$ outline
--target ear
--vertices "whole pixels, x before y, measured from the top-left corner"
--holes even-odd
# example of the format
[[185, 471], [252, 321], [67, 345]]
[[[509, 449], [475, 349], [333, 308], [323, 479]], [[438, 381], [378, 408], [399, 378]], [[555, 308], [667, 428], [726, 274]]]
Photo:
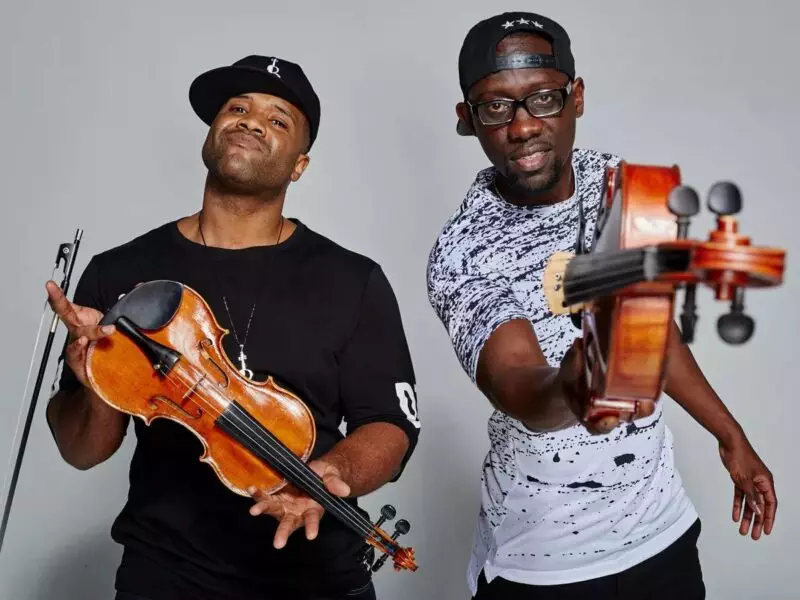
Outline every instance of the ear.
[[579, 77], [575, 81], [573, 87], [573, 93], [575, 102], [576, 110], [576, 118], [580, 118], [584, 112], [584, 98], [585, 88], [583, 79]]
[[471, 111], [469, 106], [463, 102], [459, 102], [456, 106], [456, 111], [458, 118], [457, 126], [456, 130], [459, 135], [464, 136], [472, 136], [476, 135], [474, 129]]
[[297, 159], [294, 167], [291, 174], [291, 178], [292, 182], [298, 181], [307, 167], [310, 161], [310, 157], [306, 154], [300, 154]]

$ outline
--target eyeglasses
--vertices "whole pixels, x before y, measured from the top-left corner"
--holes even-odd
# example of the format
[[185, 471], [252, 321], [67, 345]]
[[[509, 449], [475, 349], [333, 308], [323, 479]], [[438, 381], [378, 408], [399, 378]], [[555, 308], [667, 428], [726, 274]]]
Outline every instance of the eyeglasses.
[[524, 106], [530, 115], [537, 118], [543, 118], [558, 115], [563, 109], [572, 89], [572, 82], [568, 82], [565, 87], [554, 89], [540, 90], [520, 100], [506, 99], [495, 99], [475, 104], [467, 102], [473, 112], [484, 126], [497, 126], [506, 124], [512, 121], [519, 106]]

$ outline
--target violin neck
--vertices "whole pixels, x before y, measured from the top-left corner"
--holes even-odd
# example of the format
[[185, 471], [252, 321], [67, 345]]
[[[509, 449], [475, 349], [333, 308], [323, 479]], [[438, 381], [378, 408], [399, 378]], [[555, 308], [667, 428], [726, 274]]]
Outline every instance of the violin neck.
[[627, 286], [654, 280], [667, 273], [684, 272], [689, 268], [691, 257], [691, 249], [665, 246], [648, 246], [642, 247], [574, 256], [567, 265], [564, 277], [564, 302], [566, 306], [583, 303], [599, 297], [609, 295]]
[[244, 408], [232, 401], [228, 407], [217, 419], [216, 424], [219, 428], [253, 454], [282, 475], [291, 483], [317, 501], [325, 510], [363, 538], [371, 538], [373, 534], [372, 524], [343, 499], [332, 495], [328, 492], [322, 479], [267, 429], [256, 420]]

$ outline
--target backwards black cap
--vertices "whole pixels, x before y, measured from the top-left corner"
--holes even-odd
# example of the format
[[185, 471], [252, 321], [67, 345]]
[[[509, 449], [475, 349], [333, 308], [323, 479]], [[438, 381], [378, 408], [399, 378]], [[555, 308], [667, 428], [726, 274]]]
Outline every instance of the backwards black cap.
[[279, 58], [251, 55], [236, 62], [232, 65], [213, 69], [198, 76], [191, 84], [189, 94], [191, 104], [196, 113], [206, 124], [211, 125], [220, 109], [231, 97], [248, 93], [264, 93], [283, 98], [297, 107], [309, 121], [310, 147], [316, 138], [319, 126], [321, 109], [319, 100], [312, 86], [299, 65]]
[[[523, 12], [508, 12], [484, 20], [475, 25], [468, 33], [463, 43], [459, 56], [459, 78], [462, 91], [465, 97], [472, 86], [485, 76], [504, 69], [529, 68], [549, 68], [558, 70], [568, 75], [571, 81], [575, 78], [574, 59], [571, 50], [569, 36], [562, 26], [550, 19], [533, 13]], [[514, 55], [498, 57], [496, 53], [499, 42], [506, 36], [521, 31], [534, 33], [550, 40], [554, 54], [536, 54]]]

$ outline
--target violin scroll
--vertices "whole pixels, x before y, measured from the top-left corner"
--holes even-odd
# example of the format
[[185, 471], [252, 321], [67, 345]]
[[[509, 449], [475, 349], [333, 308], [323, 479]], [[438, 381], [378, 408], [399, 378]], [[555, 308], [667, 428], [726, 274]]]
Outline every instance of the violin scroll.
[[[718, 334], [724, 342], [734, 345], [743, 344], [751, 338], [755, 329], [754, 319], [744, 313], [744, 289], [748, 287], [769, 287], [780, 285], [783, 276], [785, 252], [780, 249], [752, 246], [750, 238], [739, 233], [739, 223], [734, 216], [742, 210], [742, 195], [738, 187], [730, 181], [720, 181], [711, 186], [707, 199], [707, 208], [717, 216], [715, 229], [711, 231], [707, 242], [697, 243], [693, 250], [692, 271], [697, 280], [711, 287], [717, 300], [726, 300], [731, 302], [730, 312], [719, 317], [717, 324]], [[691, 284], [687, 284], [684, 308], [684, 312], [681, 316], [684, 342], [689, 343], [693, 337], [692, 314], [694, 310], [694, 296]]]
[[[414, 551], [410, 548], [398, 548], [393, 557], [394, 566], [395, 570], [408, 569], [414, 571], [418, 568], [414, 559]], [[391, 541], [394, 542], [401, 535], [407, 534], [410, 530], [410, 523], [404, 519], [400, 519], [395, 526], [395, 530], [391, 537]], [[389, 555], [384, 553], [375, 563], [372, 567], [372, 572], [377, 572], [385, 563]]]
[[[728, 344], [742, 344], [749, 340], [752, 336], [755, 326], [754, 320], [743, 312], [744, 306], [744, 291], [742, 287], [735, 288], [730, 312], [719, 317], [717, 323], [718, 335]], [[742, 207], [742, 200], [740, 191], [736, 185], [730, 182], [722, 181], [714, 184], [710, 190], [708, 200], [708, 209], [718, 215], [718, 231], [723, 229], [726, 224], [722, 219], [731, 215], [739, 213]]]
[[[377, 538], [377, 544], [365, 544], [361, 557], [367, 569], [376, 572], [384, 565], [391, 553], [395, 570], [405, 569], [414, 571], [418, 568], [415, 561], [413, 548], [404, 548], [394, 543], [400, 535], [407, 534], [410, 530], [410, 524], [406, 519], [401, 519], [396, 523], [394, 532], [390, 538], [380, 527], [384, 522], [393, 520], [396, 516], [396, 509], [391, 505], [386, 504], [381, 508], [381, 516], [374, 525], [373, 529]], [[377, 561], [373, 560], [375, 547], [380, 547], [385, 552]]]

